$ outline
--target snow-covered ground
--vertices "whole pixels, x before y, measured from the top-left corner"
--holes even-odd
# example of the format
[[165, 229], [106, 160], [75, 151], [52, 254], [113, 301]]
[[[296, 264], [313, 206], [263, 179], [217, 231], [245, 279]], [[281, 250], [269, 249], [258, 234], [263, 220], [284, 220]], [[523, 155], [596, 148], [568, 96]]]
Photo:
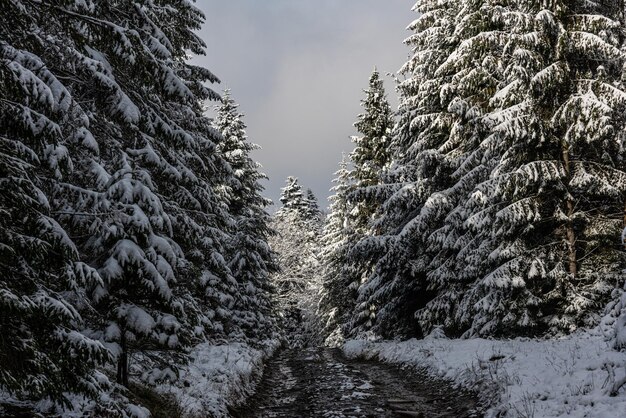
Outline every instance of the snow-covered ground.
[[164, 385], [157, 387], [160, 392], [174, 395], [180, 405], [185, 416], [190, 417], [211, 416], [217, 418], [228, 417], [228, 406], [235, 405], [243, 401], [253, 392], [263, 370], [264, 363], [275, 351], [281, 344], [275, 340], [268, 340], [263, 342], [260, 348], [254, 348], [243, 343], [235, 343], [214, 345], [207, 343], [197, 346], [191, 356], [193, 361], [180, 373], [180, 378], [175, 385]]
[[[280, 346], [279, 340], [266, 340], [256, 348], [240, 342], [211, 344], [207, 343], [198, 345], [191, 354], [192, 361], [180, 371], [180, 378], [171, 383], [156, 385], [156, 391], [164, 394], [173, 395], [179, 405], [184, 416], [190, 418], [211, 416], [216, 418], [229, 417], [228, 407], [237, 405], [246, 400], [252, 393], [262, 374], [265, 363]], [[28, 415], [34, 411], [46, 415], [60, 416], [64, 418], [73, 418], [87, 416], [100, 416], [97, 406], [105, 407], [110, 404], [124, 418], [147, 418], [151, 416], [147, 408], [132, 404], [128, 398], [111, 387], [111, 391], [96, 401], [72, 394], [65, 394], [71, 405], [65, 409], [46, 400], [36, 403], [19, 400], [0, 390], [0, 416]], [[173, 374], [169, 368], [164, 371], [153, 370], [147, 381], [151, 378], [161, 379], [166, 374]]]
[[626, 386], [613, 393], [626, 376], [626, 353], [612, 350], [612, 344], [599, 327], [590, 331], [581, 331], [571, 336], [556, 340], [515, 339], [506, 341], [479, 339], [458, 340], [430, 337], [420, 341], [414, 339], [404, 342], [373, 342], [361, 340], [352, 340], [345, 343], [343, 350], [348, 357], [375, 358], [385, 362], [409, 365], [425, 369], [431, 374], [451, 380], [462, 386], [477, 390], [490, 406], [486, 416], [527, 417], [588, 417], [617, 418], [626, 416]]

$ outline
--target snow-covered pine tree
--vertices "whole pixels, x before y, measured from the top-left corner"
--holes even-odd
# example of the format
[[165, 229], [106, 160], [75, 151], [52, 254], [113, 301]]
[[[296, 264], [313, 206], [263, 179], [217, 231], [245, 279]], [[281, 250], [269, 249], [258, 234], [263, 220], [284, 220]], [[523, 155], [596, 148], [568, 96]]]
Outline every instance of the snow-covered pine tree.
[[468, 326], [470, 308], [461, 302], [468, 287], [474, 283], [478, 268], [488, 258], [491, 240], [489, 236], [477, 235], [467, 221], [479, 212], [478, 217], [485, 216], [484, 208], [474, 198], [477, 185], [487, 180], [497, 160], [497, 156], [487, 147], [481, 146], [489, 132], [483, 116], [491, 110], [490, 100], [502, 77], [499, 54], [505, 43], [502, 36], [503, 20], [512, 18], [505, 13], [505, 18], [501, 19], [502, 11], [498, 5], [482, 2], [463, 2], [454, 16], [454, 30], [448, 42], [449, 54], [436, 70], [441, 82], [439, 94], [442, 107], [446, 108], [447, 126], [430, 126], [431, 132], [439, 132], [443, 140], [437, 150], [444, 158], [449, 174], [442, 178], [437, 189], [433, 190], [419, 213], [405, 230], [407, 238], [412, 236], [413, 245], [423, 246], [426, 264], [421, 264], [427, 286], [428, 302], [417, 311], [416, 316], [423, 332], [428, 333], [435, 327], [441, 326], [451, 335], [460, 335]]
[[88, 117], [66, 86], [67, 76], [73, 70], [68, 54], [77, 40], [66, 36], [59, 28], [63, 27], [63, 14], [31, 2], [13, 1], [4, 4], [0, 20], [0, 313], [0, 389], [19, 398], [37, 401], [49, 399], [67, 406], [66, 395], [76, 393], [97, 397], [107, 383], [107, 378], [94, 370], [110, 358], [103, 345], [80, 334], [84, 322], [76, 307], [89, 305], [81, 297], [81, 288], [98, 283], [98, 278], [88, 266], [80, 262], [78, 250], [66, 230], [55, 220], [54, 201], [76, 186], [72, 159], [77, 155], [71, 155], [66, 145], [73, 140], [84, 140], [83, 151], [89, 152]]
[[310, 217], [319, 217], [321, 214], [321, 210], [320, 210], [317, 198], [311, 189], [307, 189], [306, 194], [306, 202], [308, 206], [308, 213]]
[[88, 111], [94, 148], [99, 153], [97, 158], [81, 161], [83, 187], [92, 189], [74, 207], [85, 215], [64, 217], [78, 239], [83, 258], [101, 275], [102, 284], [91, 289], [90, 293], [98, 311], [92, 317], [92, 335], [103, 339], [117, 358], [119, 383], [128, 384], [128, 359], [131, 352], [147, 354], [171, 370], [161, 374], [167, 378], [176, 364], [171, 358], [182, 353], [196, 338], [202, 338], [207, 331], [221, 332], [229, 318], [229, 309], [238, 289], [221, 254], [227, 228], [231, 223], [226, 204], [215, 192], [230, 174], [228, 166], [217, 153], [214, 141], [220, 137], [203, 113], [202, 101], [219, 97], [203, 83], [218, 81], [209, 71], [187, 64], [187, 51], [202, 53], [204, 44], [193, 32], [203, 20], [202, 13], [189, 2], [149, 3], [141, 6], [131, 1], [94, 3], [79, 14], [64, 6], [41, 5], [63, 14], [68, 23], [64, 30], [83, 35], [86, 40], [71, 51], [70, 58], [75, 68], [71, 83], [73, 92]]
[[[352, 184], [350, 192], [347, 197], [350, 207], [350, 236], [346, 241], [348, 245], [344, 264], [338, 286], [347, 286], [354, 290], [371, 273], [373, 264], [373, 254], [361, 252], [361, 248], [355, 249], [355, 244], [374, 233], [373, 226], [374, 216], [378, 213], [381, 201], [381, 187], [383, 171], [388, 167], [390, 160], [390, 151], [391, 133], [394, 122], [391, 108], [387, 100], [383, 82], [378, 71], [374, 69], [369, 79], [368, 88], [364, 90], [365, 98], [360, 102], [364, 112], [359, 114], [354, 126], [360, 134], [351, 138], [356, 147], [350, 154], [350, 158], [353, 168], [349, 173]], [[352, 311], [354, 306], [354, 298], [350, 298], [344, 302], [348, 311]], [[353, 293], [345, 289], [347, 295]], [[325, 284], [331, 286], [330, 281]]]
[[[487, 14], [488, 7], [481, 7], [474, 20], [495, 22], [501, 26], [493, 50], [501, 53], [498, 62], [505, 62], [502, 80], [490, 102], [495, 111], [485, 120], [493, 127], [482, 147], [498, 166], [492, 171], [491, 179], [479, 185], [456, 211], [459, 249], [456, 259], [448, 260], [446, 268], [457, 272], [458, 278], [471, 284], [466, 292], [462, 289], [456, 293], [465, 295], [457, 303], [452, 316], [445, 316], [447, 324], [454, 323], [457, 329], [470, 328], [468, 334], [534, 333], [547, 328], [558, 329], [557, 322], [569, 322], [563, 329], [570, 330], [576, 327], [575, 315], [581, 318], [594, 310], [593, 300], [609, 288], [600, 280], [583, 290], [581, 278], [557, 276], [563, 258], [558, 242], [564, 242], [559, 236], [554, 208], [548, 208], [567, 195], [563, 179], [556, 181], [560, 174], [558, 154], [546, 155], [546, 133], [555, 129], [545, 127], [554, 123], [554, 113], [560, 104], [540, 116], [546, 110], [543, 102], [527, 92], [552, 70], [537, 61], [546, 51], [528, 43], [528, 36], [553, 36], [534, 17], [536, 11], [545, 16], [554, 13], [539, 7], [527, 15], [521, 14], [514, 4], [494, 15]], [[558, 86], [559, 93], [581, 91], [575, 77]], [[546, 299], [554, 296], [562, 301], [562, 297], [580, 306], [547, 307]], [[432, 324], [438, 315], [431, 305], [420, 314], [423, 322]], [[605, 240], [588, 255], [598, 250], [609, 249], [610, 245]], [[444, 294], [437, 299], [445, 302], [453, 299]], [[542, 238], [537, 241], [536, 229], [540, 225]], [[605, 228], [610, 221], [603, 218], [600, 222]], [[611, 179], [619, 185], [621, 174]], [[463, 62], [457, 54], [450, 61]], [[550, 326], [545, 323], [556, 318], [560, 318]], [[523, 226], [519, 229], [512, 225], [520, 221]], [[604, 103], [610, 103], [613, 98], [604, 97]], [[540, 89], [551, 89], [548, 83]], [[471, 44], [464, 49], [471, 51]]]
[[467, 294], [476, 310], [470, 332], [488, 334], [519, 332], [568, 332], [594, 320], [595, 313], [603, 304], [624, 264], [624, 255], [618, 246], [626, 186], [623, 139], [624, 125], [623, 109], [626, 98], [622, 83], [624, 56], [620, 51], [622, 10], [616, 3], [555, 1], [547, 5], [538, 0], [507, 2], [502, 21], [508, 39], [501, 55], [505, 78], [493, 100], [498, 108], [487, 117], [492, 132], [485, 145], [495, 148], [501, 157], [492, 173], [491, 198], [488, 204], [497, 209], [493, 225], [487, 226], [498, 245], [488, 258], [496, 267]]
[[306, 212], [306, 208], [309, 206], [301, 186], [298, 182], [297, 177], [289, 176], [286, 181], [286, 186], [281, 189], [281, 194], [280, 201], [283, 206], [278, 210], [281, 212], [293, 211], [302, 215]]
[[316, 250], [318, 236], [320, 232], [321, 216], [319, 212], [312, 214], [312, 203], [317, 206], [316, 200], [312, 202], [305, 194], [296, 177], [291, 176], [286, 179], [286, 186], [282, 188], [280, 200], [283, 205], [275, 214], [272, 222], [277, 233], [272, 246], [279, 256], [279, 260], [282, 271], [275, 275], [274, 281], [279, 294], [287, 294], [292, 290], [300, 291], [304, 289], [308, 280], [307, 265], [302, 261], [312, 257]]
[[[350, 210], [345, 213], [338, 212], [330, 218], [325, 240], [326, 253], [329, 258], [341, 257], [341, 260], [327, 261], [333, 265], [342, 264], [342, 268], [336, 271], [332, 268], [326, 272], [324, 281], [325, 293], [331, 299], [325, 299], [323, 304], [327, 305], [338, 295], [342, 295], [341, 301], [335, 299], [336, 306], [325, 306], [326, 314], [340, 317], [339, 321], [344, 325], [347, 321], [346, 314], [353, 312], [355, 305], [355, 289], [371, 274], [377, 252], [363, 251], [363, 243], [370, 241], [370, 236], [376, 233], [373, 226], [374, 218], [378, 213], [383, 194], [381, 188], [383, 172], [388, 167], [391, 157], [390, 151], [391, 135], [394, 122], [391, 108], [387, 100], [383, 82], [375, 68], [370, 77], [368, 87], [365, 91], [365, 98], [360, 102], [364, 112], [359, 114], [354, 125], [360, 135], [352, 137], [355, 147], [349, 156], [354, 169], [347, 171], [347, 165], [336, 174], [349, 176], [350, 187], [348, 192], [347, 179], [339, 179], [337, 201], [332, 210]], [[361, 304], [363, 318], [368, 322], [370, 314], [370, 304]], [[334, 224], [335, 220], [346, 217], [350, 218], [344, 224], [342, 232], [334, 231], [340, 226]], [[339, 243], [330, 242], [334, 237], [341, 238]]]
[[373, 216], [377, 211], [379, 206], [376, 194], [377, 188], [381, 181], [381, 175], [390, 162], [390, 137], [394, 122], [392, 112], [386, 94], [383, 82], [378, 71], [375, 68], [370, 77], [368, 87], [364, 92], [366, 96], [361, 102], [363, 113], [359, 114], [354, 125], [360, 135], [351, 138], [356, 147], [350, 154], [350, 158], [353, 164], [351, 174], [354, 184], [354, 189], [350, 197], [353, 206], [352, 213], [354, 229], [358, 234], [365, 234], [369, 232]]
[[439, 67], [447, 60], [455, 45], [455, 18], [461, 5], [456, 1], [427, 1], [419, 1], [414, 9], [420, 15], [409, 27], [416, 33], [405, 41], [413, 50], [413, 55], [401, 71], [408, 76], [398, 87], [400, 102], [397, 122], [389, 146], [391, 161], [378, 188], [379, 194], [384, 200], [380, 210], [381, 215], [373, 224], [374, 234], [361, 239], [351, 252], [367, 259], [373, 265], [359, 287], [357, 311], [351, 325], [353, 335], [369, 330], [386, 336], [405, 335], [421, 335], [412, 314], [433, 297], [424, 275], [433, 257], [427, 251], [426, 241], [434, 227], [421, 221], [420, 213], [424, 209], [443, 209], [437, 215], [445, 214], [445, 208], [431, 200], [434, 205], [426, 203], [433, 194], [450, 186], [457, 144], [450, 144], [448, 140], [453, 126], [452, 114], [448, 110], [448, 98], [440, 93], [443, 86], [450, 82], [450, 78], [438, 72]]
[[[225, 258], [236, 222], [229, 210], [228, 199], [225, 191], [235, 180], [233, 171], [216, 146], [222, 141], [222, 137], [205, 114], [207, 109], [206, 101], [219, 101], [219, 96], [206, 84], [220, 82], [208, 69], [188, 64], [188, 51], [199, 55], [204, 54], [205, 44], [196, 33], [204, 19], [203, 13], [190, 2], [171, 1], [173, 7], [167, 9], [168, 13], [159, 12], [158, 5], [154, 12], [163, 20], [160, 28], [172, 44], [171, 59], [166, 59], [165, 64], [171, 66], [171, 71], [164, 70], [161, 80], [166, 92], [155, 111], [155, 128], [166, 140], [162, 154], [170, 159], [160, 170], [164, 203], [168, 211], [175, 214], [172, 218], [174, 239], [180, 244], [190, 264], [189, 269], [179, 277], [177, 289], [181, 290], [186, 300], [186, 316], [196, 324], [195, 333], [197, 337], [220, 338], [231, 334], [238, 335], [240, 330], [233, 312], [240, 288], [231, 271]], [[187, 295], [188, 289], [193, 289], [192, 295]]]
[[[620, 83], [623, 58], [619, 51], [618, 9], [590, 2], [554, 2], [547, 6], [539, 2], [519, 0], [493, 6], [490, 2], [457, 3], [443, 9], [441, 3], [418, 2], [422, 14], [413, 25], [417, 32], [409, 41], [415, 44], [415, 55], [405, 68], [413, 75], [400, 86], [401, 95], [400, 122], [393, 145], [395, 155], [389, 178], [405, 180], [384, 206], [385, 215], [380, 222], [390, 239], [370, 239], [359, 244], [365, 253], [370, 248], [385, 250], [371, 278], [362, 286], [359, 300], [364, 308], [379, 305], [379, 309], [356, 318], [367, 321], [375, 313], [374, 327], [399, 324], [417, 308], [422, 329], [442, 325], [455, 333], [490, 335], [568, 331], [590, 321], [614, 278], [611, 272], [620, 272], [624, 257], [613, 245], [619, 233], [624, 197], [624, 170], [621, 108], [625, 97]], [[419, 94], [429, 88], [433, 90], [427, 95]]]
[[280, 197], [283, 206], [274, 214], [271, 225], [276, 233], [270, 240], [271, 247], [278, 255], [278, 259], [281, 270], [272, 276], [272, 282], [276, 288], [278, 304], [284, 318], [283, 327], [295, 335], [295, 343], [308, 343], [319, 337], [320, 331], [316, 312], [319, 298], [321, 276], [319, 256], [322, 227], [322, 213], [313, 209], [318, 206], [315, 196], [306, 196], [296, 177], [289, 177]]
[[353, 306], [350, 302], [355, 300], [356, 294], [356, 289], [350, 286], [349, 278], [344, 273], [344, 268], [347, 262], [347, 253], [353, 233], [351, 226], [351, 206], [347, 198], [353, 189], [348, 157], [344, 155], [338, 170], [335, 174], [334, 185], [331, 190], [335, 193], [330, 199], [329, 213], [325, 221], [321, 242], [320, 261], [323, 269], [322, 274], [323, 280], [319, 306], [319, 313], [322, 318], [324, 328], [323, 332], [326, 339], [326, 344], [333, 345], [341, 344], [343, 338], [343, 326], [349, 322]]
[[239, 292], [235, 306], [236, 312], [234, 320], [247, 337], [258, 340], [265, 338], [272, 332], [273, 316], [270, 298], [271, 289], [269, 275], [278, 271], [276, 256], [268, 245], [268, 240], [273, 232], [269, 227], [270, 217], [266, 209], [272, 202], [261, 195], [264, 188], [259, 182], [267, 178], [260, 170], [260, 165], [252, 160], [250, 153], [260, 147], [248, 141], [245, 131], [246, 127], [238, 110], [238, 106], [228, 90], [223, 93], [221, 105], [217, 106], [217, 113], [214, 124], [223, 137], [217, 148], [232, 168], [234, 177], [228, 193], [229, 211], [234, 218], [233, 240], [229, 244], [228, 262], [232, 274], [239, 283]]
[[[235, 174], [216, 148], [222, 137], [204, 114], [203, 101], [219, 98], [205, 83], [218, 81], [209, 71], [187, 64], [187, 52], [203, 53], [203, 43], [194, 33], [204, 18], [191, 2], [171, 1], [141, 4], [131, 1], [103, 2], [9, 2], [0, 19], [0, 107], [0, 162], [4, 188], [1, 201], [2, 271], [2, 328], [11, 343], [0, 347], [0, 386], [15, 395], [38, 399], [49, 397], [59, 400], [64, 392], [97, 395], [108, 380], [93, 369], [111, 356], [117, 357], [119, 383], [128, 384], [128, 357], [132, 350], [143, 357], [143, 368], [156, 359], [171, 369], [148, 376], [151, 380], [171, 377], [178, 361], [171, 357], [181, 354], [190, 343], [229, 332], [240, 333], [230, 311], [241, 288], [232, 275], [223, 255], [234, 225], [223, 191], [234, 183]], [[111, 413], [117, 406], [105, 404], [102, 397], [99, 403]], [[84, 335], [102, 339], [106, 347]]]

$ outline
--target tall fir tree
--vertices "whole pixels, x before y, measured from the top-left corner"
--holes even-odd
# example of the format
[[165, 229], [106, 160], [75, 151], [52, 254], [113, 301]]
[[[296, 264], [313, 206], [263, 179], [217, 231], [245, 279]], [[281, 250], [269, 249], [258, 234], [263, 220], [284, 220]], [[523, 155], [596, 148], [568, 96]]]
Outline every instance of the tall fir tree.
[[499, 6], [474, 2], [462, 3], [457, 12], [449, 54], [437, 69], [436, 74], [445, 82], [441, 85], [440, 99], [448, 120], [448, 126], [442, 135], [443, 141], [438, 150], [444, 157], [445, 176], [440, 177], [437, 187], [425, 203], [419, 214], [412, 223], [420, 228], [426, 250], [423, 255], [424, 264], [420, 273], [425, 281], [426, 305], [421, 303], [416, 314], [422, 332], [430, 332], [434, 326], [442, 326], [449, 334], [458, 335], [466, 329], [471, 310], [465, 303], [461, 303], [468, 286], [477, 274], [477, 267], [472, 262], [481, 262], [489, 257], [490, 238], [477, 236], [467, 220], [485, 216], [481, 202], [472, 199], [483, 195], [475, 192], [478, 185], [486, 181], [497, 160], [497, 155], [482, 143], [488, 135], [488, 126], [483, 117], [493, 109], [494, 102], [490, 100], [502, 76], [498, 65], [501, 37], [502, 21], [499, 17]]
[[[347, 197], [350, 208], [350, 237], [347, 241], [352, 243], [346, 250], [346, 261], [342, 270], [341, 279], [336, 286], [348, 286], [347, 294], [353, 294], [348, 289], [353, 289], [360, 285], [372, 271], [373, 265], [371, 254], [362, 252], [362, 247], [356, 246], [357, 242], [367, 240], [375, 231], [375, 217], [380, 215], [382, 177], [391, 160], [390, 147], [394, 119], [379, 72], [375, 68], [369, 79], [368, 88], [364, 90], [365, 98], [360, 102], [364, 112], [359, 114], [354, 125], [359, 135], [352, 138], [355, 147], [350, 156], [353, 167], [350, 173], [351, 180], [353, 184], [350, 193]], [[355, 301], [353, 297], [345, 301], [347, 311], [354, 310]], [[326, 285], [333, 286], [332, 282], [327, 282]]]
[[419, 2], [416, 9], [422, 15], [411, 25], [416, 34], [407, 40], [414, 46], [414, 54], [403, 70], [411, 75], [401, 85], [400, 119], [392, 146], [395, 157], [384, 186], [391, 192], [378, 224], [383, 236], [364, 240], [356, 247], [364, 254], [380, 253], [374, 271], [358, 292], [361, 312], [356, 318], [357, 331], [372, 327], [377, 333], [389, 329], [394, 334], [411, 331], [410, 319], [415, 312], [420, 330], [427, 332], [437, 325], [456, 335], [495, 335], [570, 331], [593, 320], [625, 260], [613, 243], [618, 236], [624, 199], [623, 124], [619, 19], [621, 10], [611, 5], [580, 2], [544, 3], [519, 0], [496, 5], [486, 2]]
[[217, 114], [214, 124], [216, 128], [222, 135], [223, 139], [218, 146], [219, 151], [230, 165], [234, 176], [228, 192], [229, 210], [235, 221], [232, 240], [229, 244], [228, 262], [230, 270], [240, 285], [236, 305], [237, 312], [236, 319], [245, 336], [257, 340], [268, 338], [273, 330], [273, 311], [270, 298], [271, 290], [269, 279], [270, 275], [279, 271], [275, 253], [268, 247], [268, 239], [274, 232], [269, 228], [270, 216], [265, 210], [272, 202], [262, 196], [263, 187], [259, 181], [267, 179], [266, 175], [260, 172], [260, 165], [252, 160], [250, 154], [261, 147], [247, 141], [246, 128], [237, 105], [228, 90], [222, 95], [222, 103], [217, 108]]
[[355, 147], [350, 156], [354, 167], [351, 173], [354, 184], [354, 190], [351, 196], [353, 224], [357, 233], [364, 234], [368, 232], [372, 223], [372, 218], [378, 210], [377, 187], [381, 182], [381, 175], [390, 162], [390, 150], [391, 134], [394, 123], [393, 116], [379, 72], [375, 69], [370, 77], [368, 88], [364, 91], [366, 96], [361, 103], [364, 111], [357, 116], [357, 121], [354, 125], [360, 135], [352, 137]]
[[[382, 82], [375, 70], [370, 79], [370, 85], [366, 93], [366, 99], [362, 102], [365, 112], [360, 115], [355, 126], [362, 135], [355, 138], [356, 149], [350, 154], [354, 164], [352, 176], [354, 180], [354, 191], [350, 194], [351, 213], [354, 234], [348, 253], [348, 262], [344, 268], [343, 275], [351, 278], [349, 288], [359, 288], [357, 300], [351, 303], [356, 313], [349, 325], [353, 335], [370, 330], [377, 332], [382, 329], [388, 330], [391, 335], [403, 321], [398, 319], [407, 316], [401, 313], [396, 320], [387, 317], [391, 322], [384, 324], [378, 320], [386, 318], [377, 311], [381, 308], [390, 309], [386, 302], [387, 296], [387, 284], [393, 281], [383, 277], [387, 274], [383, 263], [388, 262], [391, 271], [398, 265], [394, 260], [398, 254], [391, 255], [392, 237], [388, 232], [397, 233], [396, 228], [390, 228], [390, 217], [397, 216], [402, 223], [414, 209], [407, 209], [400, 214], [385, 202], [401, 197], [404, 204], [410, 203], [405, 199], [411, 192], [407, 186], [410, 179], [399, 173], [397, 159], [402, 158], [399, 144], [395, 143], [394, 118], [386, 98]], [[402, 289], [394, 284], [398, 292], [408, 299], [415, 296], [408, 286]], [[418, 170], [406, 170], [413, 177]], [[405, 271], [397, 277], [408, 277]], [[398, 245], [402, 252], [406, 251], [405, 247]]]
[[[36, 56], [4, 44], [7, 72], [3, 82], [14, 79], [36, 87], [36, 98], [47, 105], [55, 123], [25, 115], [37, 129], [32, 134], [50, 174], [44, 192], [37, 197], [38, 213], [54, 213], [59, 224], [49, 220], [49, 229], [58, 226], [54, 246], [66, 255], [57, 258], [66, 275], [50, 270], [55, 283], [33, 282], [33, 286], [54, 289], [65, 297], [57, 303], [58, 319], [57, 341], [63, 344], [62, 327], [83, 329], [78, 311], [89, 320], [85, 334], [103, 341], [117, 361], [119, 383], [128, 384], [130, 352], [151, 353], [151, 359], [160, 358], [167, 367], [178, 364], [167, 359], [182, 354], [191, 343], [224, 331], [231, 315], [228, 308], [240, 290], [221, 254], [233, 223], [227, 205], [218, 193], [233, 175], [228, 164], [218, 153], [215, 145], [221, 138], [203, 113], [202, 101], [219, 97], [203, 83], [218, 81], [209, 71], [187, 64], [187, 51], [203, 53], [203, 43], [194, 33], [204, 17], [190, 2], [171, 2], [165, 8], [153, 3], [140, 8], [131, 1], [95, 4], [80, 2], [57, 5], [46, 3], [13, 4], [14, 12], [29, 16], [20, 30], [12, 32], [17, 45], [44, 52], [47, 62], [39, 62]], [[76, 363], [76, 377], [56, 386], [59, 391], [85, 377], [85, 371], [108, 356], [101, 345], [72, 337], [93, 351], [93, 357]], [[36, 161], [39, 157], [23, 148], [23, 158]], [[23, 71], [13, 62], [29, 61]], [[74, 240], [62, 239], [63, 227]], [[72, 348], [68, 354], [79, 356], [80, 350]]]
[[[82, 38], [70, 38], [62, 31], [64, 14], [55, 9], [28, 2], [15, 1], [4, 4], [0, 22], [0, 164], [0, 323], [3, 335], [0, 344], [0, 388], [19, 398], [36, 401], [51, 400], [68, 407], [67, 394], [76, 393], [98, 398], [106, 388], [107, 378], [94, 369], [110, 359], [109, 353], [101, 343], [86, 337], [80, 332], [85, 326], [77, 305], [90, 306], [82, 297], [84, 287], [99, 284], [100, 280], [91, 268], [81, 261], [79, 251], [66, 230], [58, 223], [55, 200], [58, 196], [67, 196], [77, 186], [73, 172], [75, 155], [69, 153], [68, 142], [82, 141], [81, 152], [89, 153], [89, 122], [87, 114], [68, 88], [66, 75], [72, 72], [71, 49], [81, 42]], [[103, 398], [101, 405], [106, 408], [106, 402]], [[81, 5], [73, 5], [77, 12]]]
[[[501, 157], [492, 173], [494, 197], [490, 204], [497, 209], [491, 234], [499, 244], [489, 257], [496, 267], [473, 288], [479, 293], [474, 325], [490, 333], [517, 328], [569, 332], [594, 320], [594, 314], [604, 303], [624, 262], [624, 256], [616, 246], [622, 221], [620, 213], [624, 205], [626, 181], [622, 132], [624, 128], [623, 106], [626, 96], [621, 82], [624, 58], [619, 49], [622, 43], [621, 24], [622, 10], [616, 3], [576, 2], [554, 2], [549, 5], [526, 0], [522, 14], [517, 12], [518, 2], [507, 4], [513, 19], [502, 19], [508, 39], [503, 52], [504, 79], [500, 87], [506, 92], [495, 96], [494, 100], [506, 99], [487, 119], [491, 132], [490, 143]], [[505, 54], [526, 49], [527, 54]]]
[[[0, 231], [1, 241], [0, 317], [5, 335], [0, 345], [0, 389], [13, 395], [38, 401], [47, 398], [63, 403], [66, 394], [78, 393], [100, 398], [93, 414], [113, 413], [125, 417], [125, 398], [107, 394], [108, 380], [98, 369], [107, 361], [116, 364], [118, 382], [128, 386], [131, 374], [153, 381], [171, 377], [192, 345], [215, 337], [258, 337], [256, 324], [267, 322], [266, 275], [275, 267], [267, 242], [267, 219], [258, 181], [262, 176], [249, 158], [228, 160], [228, 142], [205, 115], [205, 101], [220, 99], [206, 84], [219, 81], [208, 70], [188, 64], [188, 52], [203, 54], [204, 44], [195, 33], [205, 17], [190, 1], [149, 2], [141, 5], [129, 0], [113, 2], [29, 2], [9, 1], [0, 19], [0, 166], [2, 190]], [[239, 242], [249, 256], [238, 258], [232, 250]], [[131, 355], [141, 361], [129, 365]]]
[[272, 281], [276, 287], [278, 307], [283, 317], [282, 325], [286, 332], [296, 339], [291, 344], [319, 344], [320, 329], [321, 325], [317, 313], [321, 278], [319, 254], [322, 229], [322, 214], [319, 210], [316, 198], [304, 191], [297, 178], [289, 176], [282, 192], [280, 200], [284, 205], [274, 214], [271, 225], [277, 234], [270, 239], [271, 247], [277, 253], [281, 270], [272, 276]]
[[322, 273], [323, 280], [319, 308], [319, 312], [322, 317], [324, 328], [323, 332], [327, 345], [338, 345], [344, 340], [343, 326], [349, 322], [353, 305], [349, 302], [355, 300], [356, 292], [355, 287], [351, 285], [349, 276], [345, 275], [344, 269], [348, 261], [348, 251], [354, 232], [351, 225], [351, 206], [347, 199], [353, 188], [352, 178], [348, 158], [344, 155], [338, 170], [335, 174], [334, 185], [331, 191], [335, 193], [330, 198], [329, 212], [324, 225], [321, 243], [320, 259], [323, 268]]
[[307, 197], [296, 177], [289, 176], [286, 181], [286, 186], [281, 189], [281, 194], [280, 201], [283, 206], [278, 210], [281, 212], [287, 212], [292, 211], [300, 216], [305, 216], [309, 204], [307, 201]]
[[[198, 307], [190, 294], [194, 286], [212, 290], [219, 286], [208, 286], [209, 270], [217, 278], [216, 268], [228, 269], [225, 265], [213, 266], [218, 241], [214, 235], [222, 220], [221, 203], [213, 191], [221, 164], [212, 141], [217, 135], [202, 112], [201, 101], [218, 96], [202, 85], [203, 81], [215, 82], [216, 78], [208, 71], [186, 64], [186, 51], [202, 52], [203, 43], [192, 31], [199, 27], [203, 15], [193, 5], [176, 2], [166, 9], [153, 4], [142, 7], [126, 1], [115, 3], [100, 3], [89, 9], [87, 15], [68, 14], [68, 19], [76, 19], [89, 41], [74, 52], [74, 59], [80, 66], [75, 94], [90, 105], [92, 128], [99, 152], [98, 158], [84, 162], [84, 185], [94, 191], [92, 199], [82, 199], [80, 210], [95, 215], [91, 217], [68, 217], [67, 222], [76, 233], [88, 238], [78, 243], [90, 265], [98, 270], [104, 284], [89, 290], [98, 312], [93, 321], [94, 333], [108, 343], [118, 362], [117, 382], [128, 385], [129, 361], [131, 352], [179, 353], [190, 345], [201, 319], [191, 317], [192, 313], [205, 317], [204, 325], [210, 322]], [[177, 277], [195, 277], [188, 285]], [[195, 267], [189, 264], [194, 255], [199, 258]], [[208, 247], [205, 243], [212, 237], [216, 243]]]

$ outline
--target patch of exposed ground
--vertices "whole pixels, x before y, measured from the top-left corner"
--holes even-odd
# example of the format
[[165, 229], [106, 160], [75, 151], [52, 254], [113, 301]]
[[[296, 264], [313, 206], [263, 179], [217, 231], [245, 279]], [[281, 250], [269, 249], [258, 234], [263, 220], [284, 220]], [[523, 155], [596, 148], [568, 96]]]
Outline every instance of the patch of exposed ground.
[[476, 398], [471, 394], [455, 389], [446, 382], [435, 380], [412, 370], [403, 370], [393, 366], [372, 361], [347, 360], [338, 349], [312, 348], [299, 350], [284, 350], [268, 363], [264, 376], [255, 395], [251, 398], [246, 406], [231, 412], [237, 418], [312, 417], [332, 418], [355, 417], [392, 417], [465, 418], [481, 416]]

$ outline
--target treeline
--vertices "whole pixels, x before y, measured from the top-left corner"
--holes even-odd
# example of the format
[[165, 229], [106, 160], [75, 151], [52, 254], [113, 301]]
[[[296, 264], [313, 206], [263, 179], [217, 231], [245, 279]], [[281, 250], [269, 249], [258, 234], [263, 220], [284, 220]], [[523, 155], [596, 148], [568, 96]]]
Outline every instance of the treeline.
[[321, 289], [321, 271], [320, 242], [324, 220], [323, 214], [319, 207], [317, 199], [310, 189], [304, 190], [296, 177], [287, 177], [286, 185], [281, 191], [280, 201], [282, 205], [272, 217], [271, 226], [276, 233], [269, 238], [272, 249], [277, 252], [281, 269], [270, 277], [276, 293], [276, 306], [279, 317], [279, 324], [290, 347], [295, 348], [308, 345], [317, 346], [323, 342], [320, 337], [322, 333], [318, 312], [318, 302]]
[[[98, 416], [133, 415], [133, 410], [108, 395], [113, 380], [128, 387], [130, 372], [154, 382], [174, 377], [190, 349], [200, 342], [222, 338], [257, 341], [274, 333], [267, 276], [277, 269], [276, 258], [266, 242], [270, 233], [260, 179], [265, 178], [249, 155], [254, 146], [246, 140], [245, 128], [235, 103], [228, 93], [222, 98], [208, 86], [219, 81], [210, 71], [188, 63], [188, 53], [204, 54], [204, 43], [195, 33], [205, 18], [188, 0], [154, 1], [52, 1], [2, 0], [0, 19], [0, 390], [3, 399], [48, 400], [68, 408], [78, 394], [97, 401], [92, 413]], [[205, 116], [206, 104], [221, 101], [214, 121]], [[142, 360], [129, 366], [131, 356]]]
[[381, 335], [385, 337], [419, 337], [440, 328], [450, 336], [500, 336], [562, 334], [593, 323], [617, 286], [623, 284], [626, 254], [620, 240], [626, 206], [625, 119], [626, 114], [624, 14], [623, 2], [506, 0], [501, 2], [420, 0], [414, 9], [419, 15], [409, 28], [413, 33], [406, 41], [413, 53], [401, 71], [397, 87], [400, 100], [399, 110], [392, 115], [378, 73], [373, 73], [356, 127], [361, 135], [354, 138], [355, 149], [338, 171], [330, 216], [325, 231], [323, 258], [325, 282], [322, 309], [326, 316], [327, 335]]

